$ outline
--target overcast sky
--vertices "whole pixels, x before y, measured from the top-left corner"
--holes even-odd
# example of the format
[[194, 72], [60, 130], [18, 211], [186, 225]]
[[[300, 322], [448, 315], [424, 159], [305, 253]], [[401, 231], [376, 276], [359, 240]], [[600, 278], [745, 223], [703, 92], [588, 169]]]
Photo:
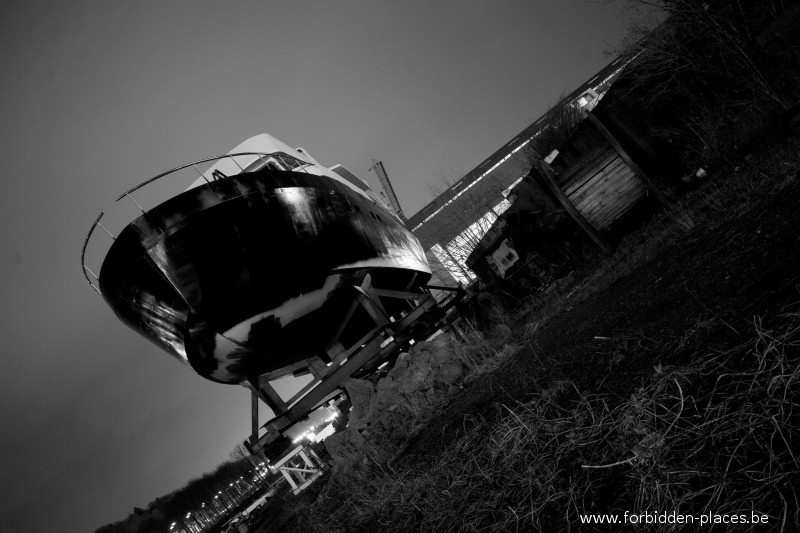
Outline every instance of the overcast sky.
[[370, 159], [382, 159], [406, 214], [410, 216], [431, 199], [427, 184], [440, 176], [466, 173], [543, 113], [560, 96], [590, 78], [610, 60], [604, 53], [623, 35], [622, 5], [580, 0], [474, 1], [361, 1], [162, 2], [0, 1], [0, 149], [3, 154], [0, 202], [0, 286], [2, 348], [0, 364], [0, 526], [10, 531], [85, 532], [116, 520], [218, 465], [249, 433], [249, 395], [245, 389], [204, 380], [119, 323], [100, 297], [88, 287], [80, 271], [79, 252], [90, 223], [122, 191], [164, 170], [203, 157], [223, 153], [249, 137], [265, 131], [294, 146], [302, 146], [327, 167], [339, 163], [374, 183]]

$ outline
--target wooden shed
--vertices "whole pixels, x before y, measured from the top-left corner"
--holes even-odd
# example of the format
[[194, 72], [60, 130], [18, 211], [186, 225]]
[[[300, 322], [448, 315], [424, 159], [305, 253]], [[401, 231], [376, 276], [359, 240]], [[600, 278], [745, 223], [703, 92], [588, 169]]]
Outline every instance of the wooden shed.
[[[531, 159], [533, 167], [528, 177], [513, 190], [512, 197], [520, 196], [484, 237], [469, 257], [466, 263], [486, 282], [506, 280], [530, 262], [545, 264], [554, 261], [568, 261], [573, 249], [579, 249], [587, 236], [604, 250], [611, 251], [615, 238], [630, 229], [627, 221], [639, 220], [634, 212], [645, 212], [667, 203], [666, 199], [679, 180], [679, 169], [671, 146], [654, 134], [652, 120], [640, 102], [636, 88], [623, 79], [611, 88], [550, 161]], [[505, 241], [510, 243], [517, 258], [511, 265], [500, 265], [496, 254]], [[549, 222], [537, 218], [548, 212]], [[506, 252], [501, 259], [512, 257]]]
[[567, 147], [553, 163], [560, 163], [561, 169], [555, 175], [557, 185], [569, 201], [586, 220], [595, 228], [601, 230], [608, 227], [636, 204], [647, 196], [648, 188], [645, 182], [639, 177], [631, 166], [600, 133], [592, 123], [588, 121], [573, 138]]
[[611, 249], [606, 234], [612, 225], [644, 200], [649, 198], [662, 205], [666, 204], [665, 195], [650, 177], [662, 154], [646, 135], [646, 126], [636, 114], [627, 109], [622, 100], [612, 95], [609, 102], [602, 102], [581, 124], [550, 164], [540, 161], [534, 162], [534, 168], [562, 205], [591, 238], [604, 249]]

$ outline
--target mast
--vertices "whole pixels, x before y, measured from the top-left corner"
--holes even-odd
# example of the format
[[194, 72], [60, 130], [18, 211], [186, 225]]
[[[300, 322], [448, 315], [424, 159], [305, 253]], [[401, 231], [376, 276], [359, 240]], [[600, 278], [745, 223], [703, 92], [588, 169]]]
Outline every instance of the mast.
[[404, 222], [407, 220], [403, 212], [397, 197], [386, 172], [382, 162], [378, 160], [372, 159], [373, 164], [369, 170], [375, 172], [378, 177], [382, 187], [389, 200], [390, 205], [400, 219]]

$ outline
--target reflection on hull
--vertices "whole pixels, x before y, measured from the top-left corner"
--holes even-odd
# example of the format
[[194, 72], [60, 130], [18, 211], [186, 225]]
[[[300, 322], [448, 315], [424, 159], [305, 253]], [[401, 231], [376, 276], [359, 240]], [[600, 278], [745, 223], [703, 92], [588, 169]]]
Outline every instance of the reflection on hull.
[[[119, 235], [106, 256], [99, 278], [102, 294], [121, 320], [192, 366], [201, 376], [224, 383], [240, 383], [248, 377], [281, 369], [306, 358], [323, 354], [353, 299], [352, 276], [368, 272], [376, 286], [399, 290], [416, 290], [431, 276], [420, 244], [394, 216], [345, 185], [329, 177], [301, 172], [264, 169], [229, 177], [191, 188], [134, 220]], [[341, 341], [354, 341], [373, 326], [367, 317], [355, 317]]]

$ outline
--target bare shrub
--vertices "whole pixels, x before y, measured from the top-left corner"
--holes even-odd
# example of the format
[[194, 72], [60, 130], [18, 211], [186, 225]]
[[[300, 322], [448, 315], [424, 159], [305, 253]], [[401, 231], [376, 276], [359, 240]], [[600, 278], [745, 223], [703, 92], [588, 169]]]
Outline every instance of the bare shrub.
[[612, 53], [634, 59], [624, 75], [643, 104], [656, 118], [660, 134], [683, 151], [684, 159], [697, 167], [736, 156], [736, 149], [757, 141], [766, 133], [774, 132], [778, 123], [797, 102], [798, 79], [796, 46], [780, 46], [792, 57], [781, 63], [772, 62], [758, 39], [788, 12], [786, 3], [778, 0], [758, 0], [747, 2], [720, 0], [701, 2], [690, 0], [628, 0], [628, 4], [655, 7], [665, 14], [665, 20], [657, 24], [632, 25], [625, 39]]

